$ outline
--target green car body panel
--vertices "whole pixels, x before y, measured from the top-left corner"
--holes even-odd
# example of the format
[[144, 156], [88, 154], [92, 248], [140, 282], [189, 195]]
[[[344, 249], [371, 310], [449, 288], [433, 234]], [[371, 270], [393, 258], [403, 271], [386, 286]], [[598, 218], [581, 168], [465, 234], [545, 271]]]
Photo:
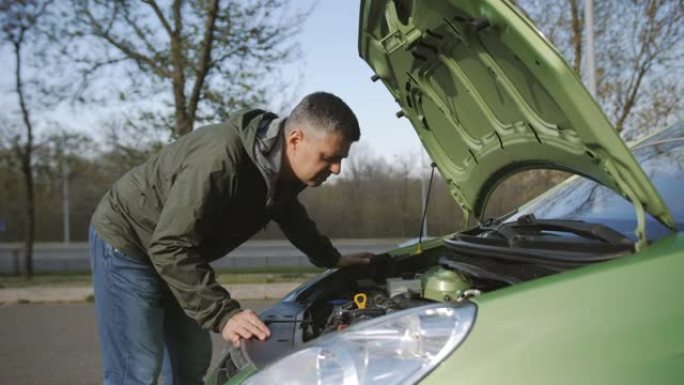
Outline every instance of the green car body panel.
[[[684, 378], [684, 309], [678, 296], [684, 293], [684, 232], [661, 239], [646, 250], [625, 257], [511, 286], [471, 299], [478, 306], [477, 317], [473, 328], [460, 346], [421, 381], [421, 385], [465, 384], [469, 385], [488, 384], [534, 385], [539, 384], [680, 384]], [[252, 365], [235, 374], [225, 385], [240, 385], [257, 370]], [[213, 377], [207, 380], [207, 385], [219, 385]], [[438, 252], [438, 248], [427, 248], [425, 252]]]
[[254, 366], [250, 366], [244, 369], [243, 369], [237, 373], [226, 382], [224, 383], [219, 383], [217, 376], [217, 372], [212, 373], [209, 378], [206, 379], [204, 383], [206, 385], [237, 385], [242, 383], [257, 370]]
[[[257, 370], [255, 367], [251, 366], [245, 369], [244, 369], [238, 373], [228, 381], [225, 385], [234, 385], [241, 384], [246, 379], [253, 374]], [[211, 385], [211, 383], [207, 381], [207, 385]]]
[[[465, 212], [481, 217], [490, 193], [509, 175], [531, 168], [558, 168], [591, 178], [611, 188], [632, 201], [641, 218], [645, 210], [670, 228], [675, 228], [673, 217], [659, 195], [594, 100], [562, 57], [521, 13], [509, 2], [500, 0], [448, 1], [375, 0], [362, 2], [359, 29], [359, 53], [384, 83], [416, 130], [424, 146], [437, 165], [455, 199]], [[641, 219], [639, 232], [642, 239], [643, 223]]]
[[440, 384], [610, 384], [681, 384], [684, 380], [684, 308], [679, 297], [684, 291], [684, 234], [678, 233], [662, 239], [647, 250], [622, 258], [524, 283], [483, 295], [475, 301], [478, 307], [477, 319], [469, 335], [455, 352], [420, 383], [425, 385]]

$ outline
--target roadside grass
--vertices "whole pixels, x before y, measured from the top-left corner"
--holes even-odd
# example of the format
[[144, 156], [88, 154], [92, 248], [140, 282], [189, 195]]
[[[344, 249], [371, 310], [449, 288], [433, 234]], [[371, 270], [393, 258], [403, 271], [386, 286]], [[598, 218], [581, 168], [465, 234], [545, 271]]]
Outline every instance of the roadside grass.
[[[284, 268], [273, 267], [269, 268], [261, 268], [237, 270], [232, 270], [220, 269], [216, 272], [218, 281], [222, 284], [261, 284], [291, 282], [303, 282], [313, 277], [323, 271], [322, 269], [311, 267]], [[81, 271], [79, 272], [64, 272], [44, 273], [34, 274], [33, 279], [26, 279], [20, 276], [0, 275], [0, 289], [5, 288], [44, 287], [66, 287], [91, 286], [91, 274], [87, 271]]]

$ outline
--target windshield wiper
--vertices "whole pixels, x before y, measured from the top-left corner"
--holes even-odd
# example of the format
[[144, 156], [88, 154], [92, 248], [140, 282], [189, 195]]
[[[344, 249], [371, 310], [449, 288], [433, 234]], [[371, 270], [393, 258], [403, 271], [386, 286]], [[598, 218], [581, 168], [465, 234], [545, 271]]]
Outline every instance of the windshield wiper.
[[[478, 229], [480, 234], [490, 232], [505, 240], [509, 247], [518, 248], [569, 248], [575, 251], [606, 252], [630, 249], [634, 249], [634, 242], [625, 235], [602, 224], [566, 219], [537, 219], [532, 213], [519, 217], [516, 222], [492, 222], [486, 223]], [[555, 233], [568, 233], [587, 240], [583, 242], [576, 240], [572, 241], [558, 237], [549, 237]]]
[[566, 219], [539, 219], [535, 218], [534, 214], [527, 214], [519, 218], [514, 222], [500, 224], [498, 232], [514, 239], [516, 235], [526, 234], [533, 235], [540, 235], [545, 232], [555, 231], [571, 233], [584, 238], [594, 239], [612, 245], [632, 245], [633, 241], [620, 232], [599, 223], [595, 223]]
[[[456, 234], [453, 238], [445, 240], [445, 246], [461, 258], [468, 257], [475, 257], [483, 260], [487, 259], [532, 265], [551, 271], [560, 271], [579, 266], [610, 260], [634, 252], [634, 243], [628, 237], [604, 225], [572, 220], [538, 220], [532, 215], [524, 215], [514, 222], [489, 221], [481, 226], [472, 230]], [[563, 236], [563, 233], [575, 235], [575, 237]]]

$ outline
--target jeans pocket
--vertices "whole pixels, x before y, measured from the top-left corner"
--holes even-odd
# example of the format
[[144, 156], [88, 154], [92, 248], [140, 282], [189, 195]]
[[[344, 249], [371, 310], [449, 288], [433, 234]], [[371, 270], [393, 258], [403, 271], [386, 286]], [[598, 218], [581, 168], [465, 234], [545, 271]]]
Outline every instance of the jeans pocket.
[[102, 256], [104, 267], [109, 268], [111, 260], [113, 254], [116, 249], [113, 246], [106, 242], [102, 242], [104, 243], [104, 251]]
[[107, 250], [110, 260], [110, 266], [109, 271], [112, 283], [120, 289], [128, 292], [141, 298], [148, 298], [154, 304], [160, 303], [162, 299], [164, 284], [154, 268], [150, 262], [133, 256], [130, 256], [110, 245], [110, 249]]
[[91, 225], [89, 229], [89, 249], [91, 269], [93, 272], [104, 268], [105, 270], [109, 268], [109, 261], [111, 258], [111, 250], [112, 246], [107, 242], [103, 240]]

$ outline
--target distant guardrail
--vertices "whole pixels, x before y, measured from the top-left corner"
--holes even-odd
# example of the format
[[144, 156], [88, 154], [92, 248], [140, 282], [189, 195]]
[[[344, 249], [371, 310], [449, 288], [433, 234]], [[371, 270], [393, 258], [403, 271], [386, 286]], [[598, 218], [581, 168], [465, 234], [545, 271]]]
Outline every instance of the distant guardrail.
[[[250, 269], [276, 267], [307, 267], [312, 266], [307, 257], [286, 240], [260, 240], [258, 241], [249, 241], [234, 250], [226, 256], [212, 263], [215, 269]], [[86, 271], [90, 268], [88, 244], [83, 241], [78, 243], [38, 243], [34, 244], [33, 259], [34, 273], [48, 272]], [[381, 253], [396, 247], [405, 239], [341, 239], [332, 241], [342, 254], [366, 251], [377, 253]], [[0, 275], [20, 274], [23, 254], [23, 243], [0, 243]]]

